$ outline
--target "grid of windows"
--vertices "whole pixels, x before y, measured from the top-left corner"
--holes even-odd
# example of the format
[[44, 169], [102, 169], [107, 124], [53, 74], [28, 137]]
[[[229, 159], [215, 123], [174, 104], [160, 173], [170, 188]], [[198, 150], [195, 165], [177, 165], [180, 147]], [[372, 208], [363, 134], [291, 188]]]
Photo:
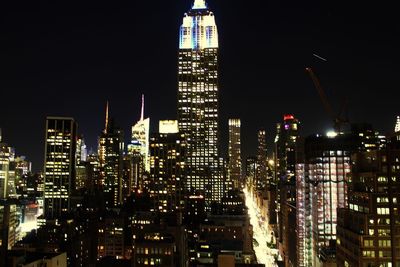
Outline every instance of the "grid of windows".
[[218, 149], [218, 36], [213, 14], [208, 9], [192, 10], [185, 15], [180, 34], [180, 45], [178, 65], [178, 109], [179, 131], [184, 134], [187, 141], [187, 155], [185, 159], [187, 174], [185, 186], [189, 190], [193, 189], [203, 191], [207, 202], [209, 203], [214, 200], [219, 201], [222, 196], [223, 187], [222, 180], [222, 168], [223, 164], [219, 158]]

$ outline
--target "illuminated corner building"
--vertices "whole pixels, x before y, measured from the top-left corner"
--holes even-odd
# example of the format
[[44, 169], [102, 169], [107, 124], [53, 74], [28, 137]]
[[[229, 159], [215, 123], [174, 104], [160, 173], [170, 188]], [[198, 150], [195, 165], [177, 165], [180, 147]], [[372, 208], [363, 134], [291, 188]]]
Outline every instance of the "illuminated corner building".
[[218, 147], [218, 51], [218, 33], [214, 15], [207, 6], [204, 0], [195, 0], [191, 9], [185, 14], [180, 30], [178, 69], [178, 111], [179, 131], [184, 134], [188, 144], [187, 156], [185, 161], [187, 167], [186, 188], [204, 191], [208, 206], [212, 201], [220, 201], [223, 193], [223, 180], [222, 175], [223, 164], [219, 158]]
[[241, 123], [240, 119], [229, 119], [229, 141], [228, 154], [229, 158], [228, 169], [228, 176], [230, 180], [233, 184], [234, 189], [240, 189], [243, 183], [242, 178], [242, 174], [241, 151], [241, 139], [240, 135], [241, 131]]
[[61, 117], [47, 117], [46, 122], [45, 156], [44, 169], [45, 173], [44, 209], [45, 219], [51, 220], [59, 218], [70, 211], [70, 202], [71, 194], [75, 187], [75, 161], [77, 130], [77, 125], [73, 118]]
[[184, 183], [185, 165], [184, 160], [186, 145], [184, 135], [178, 132], [178, 121], [160, 121], [159, 126], [159, 133], [152, 134], [150, 141], [150, 196], [154, 199], [155, 209], [153, 210], [160, 212], [171, 212], [177, 210], [182, 210], [184, 206]]
[[256, 189], [258, 190], [262, 190], [266, 187], [267, 183], [267, 157], [266, 138], [266, 134], [265, 130], [259, 130], [257, 134], [258, 145], [257, 148], [257, 165], [255, 181]]
[[388, 145], [387, 149], [364, 152], [360, 152], [352, 155], [352, 171], [348, 178], [349, 186], [348, 205], [338, 211], [337, 244], [337, 266], [341, 267], [348, 266], [400, 266], [400, 206], [399, 202], [400, 198], [400, 143], [396, 141]]
[[296, 146], [299, 135], [299, 121], [293, 115], [289, 114], [290, 115], [284, 115], [282, 122], [277, 124], [277, 131], [275, 141], [275, 153], [277, 185], [278, 191], [277, 197], [278, 225], [279, 246], [283, 260], [285, 261], [286, 266], [297, 266], [296, 243], [293, 239], [297, 237], [296, 232], [296, 181], [295, 176], [296, 154]]
[[109, 107], [107, 102], [105, 127], [99, 139], [99, 159], [103, 182], [103, 189], [106, 195], [106, 205], [110, 207], [116, 206], [122, 203], [122, 168], [123, 162], [124, 140], [123, 131], [115, 126], [114, 121], [115, 120], [109, 119]]

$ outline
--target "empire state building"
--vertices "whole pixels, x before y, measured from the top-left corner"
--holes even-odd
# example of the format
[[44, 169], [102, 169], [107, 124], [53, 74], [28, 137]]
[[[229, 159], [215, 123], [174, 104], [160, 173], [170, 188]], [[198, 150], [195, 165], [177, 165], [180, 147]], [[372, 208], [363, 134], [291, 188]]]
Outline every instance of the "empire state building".
[[214, 16], [204, 0], [195, 0], [193, 6], [184, 16], [180, 30], [178, 70], [178, 112], [179, 130], [185, 135], [188, 145], [187, 157], [185, 161], [187, 173], [185, 183], [188, 190], [196, 190], [202, 192], [208, 204], [221, 199], [223, 191], [222, 169], [223, 163], [219, 157], [218, 148], [218, 34]]

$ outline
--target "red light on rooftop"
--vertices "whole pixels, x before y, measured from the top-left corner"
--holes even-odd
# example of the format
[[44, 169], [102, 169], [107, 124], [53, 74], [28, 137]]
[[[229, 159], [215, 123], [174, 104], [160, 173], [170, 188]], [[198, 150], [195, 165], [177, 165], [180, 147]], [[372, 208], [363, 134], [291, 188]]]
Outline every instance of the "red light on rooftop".
[[284, 121], [290, 120], [294, 120], [295, 119], [293, 115], [289, 114], [285, 115], [284, 116]]

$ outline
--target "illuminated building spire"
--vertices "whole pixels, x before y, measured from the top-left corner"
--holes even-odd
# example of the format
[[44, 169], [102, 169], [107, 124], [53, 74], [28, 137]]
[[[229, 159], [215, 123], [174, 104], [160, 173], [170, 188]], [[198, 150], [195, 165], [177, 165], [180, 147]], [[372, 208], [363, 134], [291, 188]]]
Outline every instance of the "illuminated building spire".
[[143, 121], [144, 119], [144, 106], [145, 102], [143, 101], [145, 101], [144, 94], [142, 94], [142, 99], [141, 114], [140, 121]]
[[105, 126], [104, 133], [107, 133], [109, 121], [109, 103], [107, 100], [106, 107], [105, 122]]
[[195, 0], [193, 5], [192, 9], [206, 9], [207, 7], [205, 0]]
[[395, 127], [395, 131], [396, 133], [400, 132], [400, 116], [397, 116], [397, 119]]

